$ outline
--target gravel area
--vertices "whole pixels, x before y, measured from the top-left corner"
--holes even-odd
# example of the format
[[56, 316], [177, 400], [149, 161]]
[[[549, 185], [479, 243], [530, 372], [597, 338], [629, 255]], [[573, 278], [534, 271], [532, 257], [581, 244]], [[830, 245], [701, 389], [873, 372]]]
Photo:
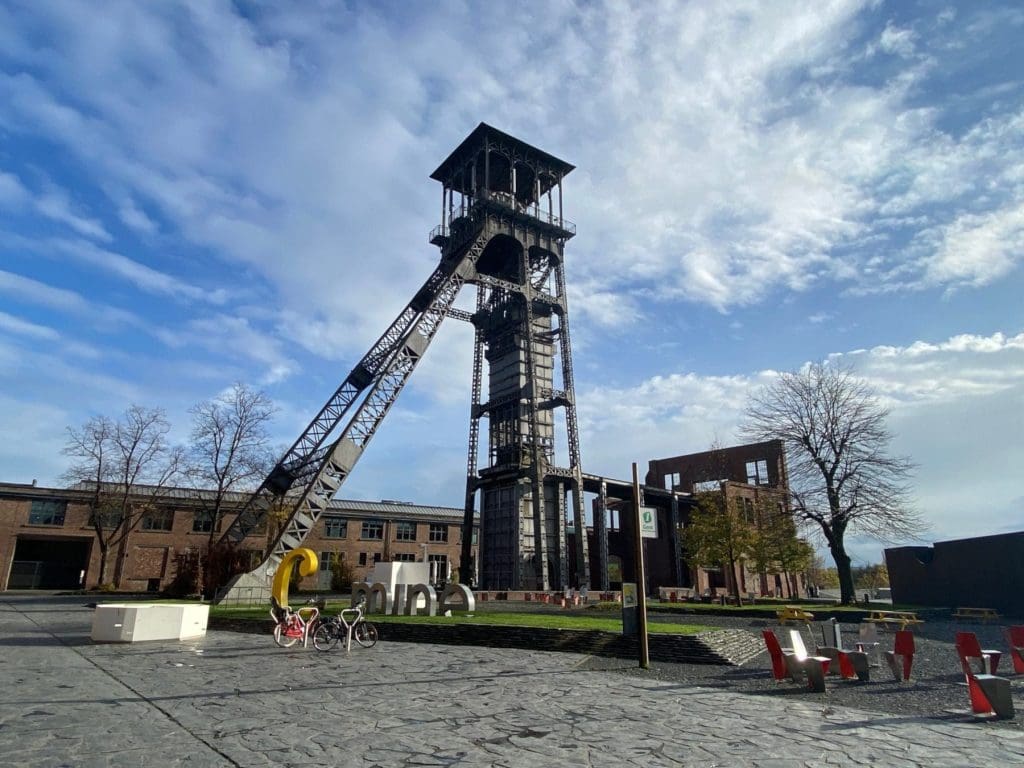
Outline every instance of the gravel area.
[[[871, 682], [845, 681], [833, 676], [827, 677], [827, 693], [817, 695], [790, 681], [775, 683], [767, 651], [740, 667], [721, 667], [651, 662], [649, 670], [642, 670], [633, 662], [592, 657], [586, 664], [586, 668], [612, 670], [626, 674], [679, 683], [683, 685], [727, 689], [734, 693], [773, 697], [793, 697], [802, 701], [820, 700], [824, 709], [831, 705], [846, 706], [866, 711], [954, 721], [972, 720], [967, 690], [954, 646], [956, 631], [974, 631], [983, 648], [1002, 649], [1003, 655], [997, 673], [1010, 679], [1017, 714], [1014, 720], [992, 723], [1000, 727], [1024, 729], [1024, 675], [1013, 675], [1002, 626], [929, 621], [915, 630], [915, 652], [911, 682], [895, 683], [883, 658], [881, 667], [871, 667]], [[788, 632], [771, 620], [700, 615], [693, 618], [703, 624], [746, 630], [759, 637], [762, 629], [773, 628], [781, 639], [788, 638]], [[821, 636], [820, 623], [802, 628], [805, 644], [810, 648]], [[857, 636], [857, 624], [842, 624], [844, 639], [849, 645]], [[892, 649], [892, 632], [879, 630], [880, 650]], [[678, 621], [680, 617], [652, 614], [648, 621]]]

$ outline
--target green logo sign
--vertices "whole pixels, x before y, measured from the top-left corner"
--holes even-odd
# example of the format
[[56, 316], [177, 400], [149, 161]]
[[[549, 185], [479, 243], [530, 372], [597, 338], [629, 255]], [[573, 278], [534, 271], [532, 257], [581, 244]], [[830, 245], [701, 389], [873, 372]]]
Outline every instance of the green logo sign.
[[656, 509], [649, 507], [641, 507], [640, 514], [640, 524], [641, 536], [644, 538], [657, 538], [658, 534], [657, 527], [657, 518]]

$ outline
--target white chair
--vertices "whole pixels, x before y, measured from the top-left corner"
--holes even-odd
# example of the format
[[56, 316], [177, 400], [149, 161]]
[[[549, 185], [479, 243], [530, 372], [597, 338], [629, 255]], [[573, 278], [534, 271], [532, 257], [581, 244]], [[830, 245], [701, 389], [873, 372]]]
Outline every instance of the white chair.
[[793, 650], [793, 654], [787, 657], [787, 663], [791, 665], [790, 671], [795, 680], [798, 673], [806, 676], [809, 688], [815, 692], [825, 692], [825, 681], [824, 677], [831, 661], [828, 657], [809, 655], [804, 644], [802, 636], [799, 630], [790, 630], [791, 643]]
[[878, 636], [877, 626], [873, 623], [867, 622], [863, 622], [859, 625], [858, 640], [855, 645], [858, 650], [869, 654], [871, 666], [880, 667], [881, 663], [880, 656], [880, 642]]
[[866, 652], [859, 649], [848, 649], [844, 647], [842, 637], [841, 626], [834, 617], [822, 623], [823, 645], [817, 647], [817, 653], [833, 660], [829, 670], [830, 674], [837, 674], [846, 680], [855, 678], [862, 682], [869, 682], [869, 664]]

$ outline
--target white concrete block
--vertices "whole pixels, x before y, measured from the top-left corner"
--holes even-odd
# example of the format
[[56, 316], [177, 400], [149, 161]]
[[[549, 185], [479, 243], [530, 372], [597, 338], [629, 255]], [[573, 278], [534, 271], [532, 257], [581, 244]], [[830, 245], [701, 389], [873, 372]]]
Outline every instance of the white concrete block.
[[182, 640], [205, 636], [208, 622], [209, 605], [200, 604], [172, 604], [119, 603], [98, 605], [94, 611], [91, 638], [94, 642], [136, 642], [156, 640]]

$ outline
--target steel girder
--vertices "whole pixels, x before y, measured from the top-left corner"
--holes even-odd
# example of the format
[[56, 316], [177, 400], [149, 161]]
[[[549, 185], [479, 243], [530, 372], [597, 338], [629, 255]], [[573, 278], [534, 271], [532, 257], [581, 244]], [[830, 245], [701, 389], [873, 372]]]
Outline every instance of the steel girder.
[[[487, 242], [487, 237], [481, 232], [458, 256], [448, 254], [397, 318], [368, 352], [248, 501], [221, 541], [236, 544], [256, 530], [273, 506], [284, 497], [288, 518], [262, 563], [252, 573], [259, 574], [269, 565], [277, 565], [286, 553], [299, 546], [324, 511], [353, 468], [436, 334], [444, 318], [452, 313], [452, 306], [465, 281], [474, 274], [475, 264]], [[364, 390], [368, 390], [355, 411], [342, 428], [338, 437], [324, 447], [325, 439], [336, 430]]]

